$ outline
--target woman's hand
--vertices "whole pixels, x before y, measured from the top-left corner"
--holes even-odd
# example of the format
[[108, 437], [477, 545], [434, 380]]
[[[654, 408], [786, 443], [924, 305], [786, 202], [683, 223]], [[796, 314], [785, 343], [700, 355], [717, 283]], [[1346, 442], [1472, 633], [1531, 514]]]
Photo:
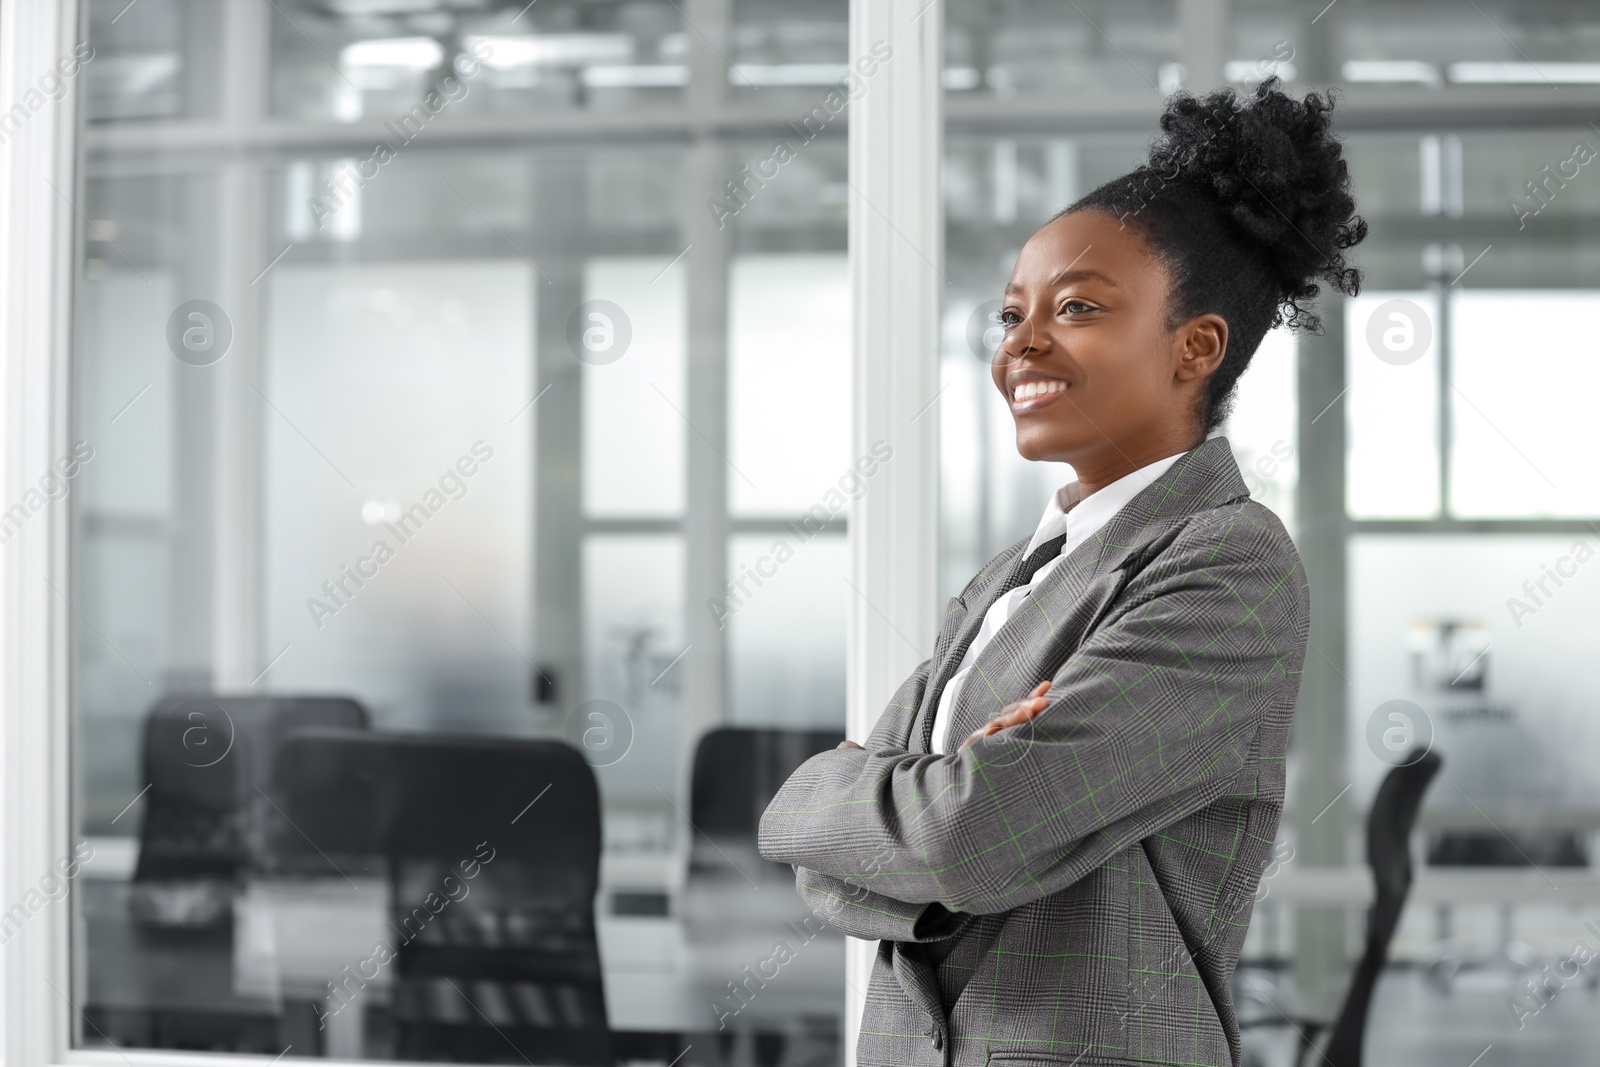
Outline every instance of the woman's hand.
[[1028, 698], [1006, 705], [998, 716], [969, 735], [962, 745], [963, 750], [982, 738], [998, 732], [1003, 729], [1028, 722], [1048, 706], [1048, 700], [1044, 699], [1044, 695], [1053, 684], [1049, 679], [1036, 686]]
[[839, 743], [835, 748], [841, 750], [847, 749], [860, 750], [864, 750], [862, 746], [854, 742], [847, 739]]

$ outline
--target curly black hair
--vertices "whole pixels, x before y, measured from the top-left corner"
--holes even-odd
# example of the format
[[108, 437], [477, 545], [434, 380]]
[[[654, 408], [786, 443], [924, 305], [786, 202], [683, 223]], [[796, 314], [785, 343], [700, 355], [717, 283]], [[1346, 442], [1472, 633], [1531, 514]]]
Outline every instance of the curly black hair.
[[1263, 80], [1246, 99], [1227, 87], [1200, 98], [1182, 90], [1168, 99], [1147, 163], [1098, 187], [1056, 215], [1098, 208], [1135, 227], [1172, 274], [1168, 311], [1169, 329], [1204, 313], [1218, 313], [1228, 324], [1229, 338], [1222, 362], [1208, 380], [1200, 414], [1207, 434], [1229, 415], [1238, 381], [1267, 331], [1275, 326], [1320, 333], [1322, 323], [1310, 307], [1323, 282], [1350, 296], [1359, 293], [1362, 271], [1347, 264], [1343, 252], [1365, 238], [1368, 224], [1357, 215], [1341, 145], [1330, 129], [1334, 97], [1311, 92], [1301, 101], [1281, 91], [1277, 76]]

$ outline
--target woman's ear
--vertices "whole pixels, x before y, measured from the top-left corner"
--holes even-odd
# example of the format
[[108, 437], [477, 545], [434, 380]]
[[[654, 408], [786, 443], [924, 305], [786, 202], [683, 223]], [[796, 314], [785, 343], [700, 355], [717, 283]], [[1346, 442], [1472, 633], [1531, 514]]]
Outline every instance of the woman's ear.
[[1228, 325], [1222, 317], [1214, 313], [1206, 313], [1187, 322], [1178, 331], [1178, 344], [1175, 354], [1176, 358], [1175, 375], [1179, 382], [1206, 378], [1218, 368], [1225, 354], [1228, 338]]

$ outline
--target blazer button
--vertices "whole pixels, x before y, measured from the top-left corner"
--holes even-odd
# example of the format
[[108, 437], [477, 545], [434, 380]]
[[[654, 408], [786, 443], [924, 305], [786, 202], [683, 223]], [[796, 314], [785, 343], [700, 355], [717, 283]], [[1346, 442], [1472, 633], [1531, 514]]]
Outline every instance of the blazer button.
[[935, 1051], [942, 1051], [943, 1045], [943, 1037], [942, 1033], [934, 1033], [932, 1040], [933, 1047]]

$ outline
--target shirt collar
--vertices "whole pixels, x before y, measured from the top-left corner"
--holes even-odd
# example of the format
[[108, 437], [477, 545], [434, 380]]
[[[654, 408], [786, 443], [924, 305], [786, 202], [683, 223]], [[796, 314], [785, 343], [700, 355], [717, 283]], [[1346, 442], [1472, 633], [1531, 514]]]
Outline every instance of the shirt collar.
[[1023, 555], [1029, 556], [1042, 544], [1062, 534], [1068, 535], [1064, 550], [1068, 551], [1089, 534], [1098, 529], [1142, 490], [1159, 478], [1184, 452], [1180, 452], [1145, 465], [1080, 500], [1077, 481], [1064, 485], [1051, 495], [1041, 520]]

